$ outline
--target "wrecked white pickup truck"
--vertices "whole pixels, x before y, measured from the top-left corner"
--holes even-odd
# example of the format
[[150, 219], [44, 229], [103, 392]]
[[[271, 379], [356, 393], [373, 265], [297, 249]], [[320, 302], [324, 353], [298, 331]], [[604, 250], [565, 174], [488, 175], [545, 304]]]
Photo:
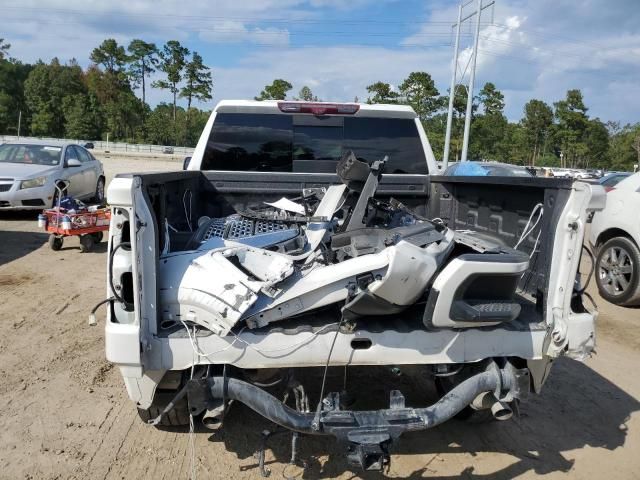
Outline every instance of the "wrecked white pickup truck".
[[[187, 172], [120, 175], [109, 184], [108, 200], [113, 209], [109, 243], [106, 357], [120, 368], [129, 394], [146, 422], [171, 426], [187, 423], [191, 414], [210, 426], [220, 424], [231, 402], [241, 402], [273, 422], [298, 434], [331, 435], [344, 444], [350, 461], [367, 469], [380, 469], [388, 464], [391, 444], [405, 431], [431, 428], [463, 412], [488, 414], [506, 420], [528, 392], [540, 392], [554, 358], [564, 355], [583, 360], [594, 348], [596, 313], [585, 308], [578, 271], [587, 212], [603, 199], [587, 184], [564, 179], [505, 177], [439, 177], [425, 134], [412, 111], [405, 107], [263, 102], [223, 102], [214, 110]], [[388, 409], [350, 410], [348, 384], [335, 389], [326, 378], [330, 369], [385, 366], [418, 367], [437, 384], [441, 398], [433, 405], [407, 405], [400, 389], [389, 389]], [[313, 368], [322, 373], [311, 381], [304, 371]]]

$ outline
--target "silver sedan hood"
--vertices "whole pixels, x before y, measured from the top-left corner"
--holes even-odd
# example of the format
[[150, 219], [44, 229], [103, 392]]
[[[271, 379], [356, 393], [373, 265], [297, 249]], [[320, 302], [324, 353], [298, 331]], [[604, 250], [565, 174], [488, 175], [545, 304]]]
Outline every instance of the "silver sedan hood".
[[59, 166], [32, 164], [8, 163], [0, 162], [0, 178], [27, 179], [45, 175], [49, 175], [58, 170]]

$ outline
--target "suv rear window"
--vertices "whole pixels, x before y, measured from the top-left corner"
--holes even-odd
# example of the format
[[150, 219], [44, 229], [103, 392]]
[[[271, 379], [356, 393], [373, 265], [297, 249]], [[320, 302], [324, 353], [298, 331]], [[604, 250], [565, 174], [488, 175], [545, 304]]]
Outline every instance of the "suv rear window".
[[319, 117], [308, 115], [217, 113], [201, 166], [201, 170], [218, 170], [335, 173], [336, 163], [346, 150], [353, 150], [358, 158], [369, 163], [389, 155], [386, 172], [393, 173], [427, 174], [426, 161], [414, 119], [351, 117]]

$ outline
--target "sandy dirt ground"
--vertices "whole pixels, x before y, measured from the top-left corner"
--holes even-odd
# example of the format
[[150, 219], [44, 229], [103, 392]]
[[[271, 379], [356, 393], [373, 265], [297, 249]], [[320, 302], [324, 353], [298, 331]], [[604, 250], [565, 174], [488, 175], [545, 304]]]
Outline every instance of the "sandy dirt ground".
[[[68, 239], [60, 252], [52, 252], [46, 244], [47, 236], [38, 230], [34, 213], [0, 213], [0, 405], [0, 479], [186, 479], [190, 476], [189, 434], [186, 430], [157, 430], [142, 423], [127, 396], [118, 371], [104, 360], [102, 320], [97, 328], [87, 326], [88, 311], [105, 295], [106, 243], [100, 244], [93, 253], [80, 254], [77, 239]], [[600, 307], [597, 354], [584, 363], [567, 360], [558, 360], [541, 396], [531, 396], [523, 406], [521, 417], [507, 422], [476, 425], [454, 420], [430, 431], [404, 435], [394, 451], [388, 476], [396, 478], [466, 479], [557, 478], [630, 479], [640, 476], [640, 310], [618, 308], [595, 297]], [[194, 437], [197, 478], [260, 478], [254, 453], [260, 444], [260, 432], [271, 425], [243, 406], [234, 406], [228, 417], [223, 435], [197, 428]], [[287, 435], [274, 438], [266, 457], [273, 478], [380, 478], [378, 474], [365, 475], [350, 470], [337, 446], [328, 439], [302, 438], [299, 456], [308, 463], [307, 470], [287, 465], [290, 453]], [[103, 159], [109, 179], [117, 172], [180, 169], [180, 162], [112, 157]], [[357, 376], [355, 390], [361, 392], [360, 406], [389, 398], [372, 374]], [[408, 398], [433, 395], [409, 374], [392, 379]]]

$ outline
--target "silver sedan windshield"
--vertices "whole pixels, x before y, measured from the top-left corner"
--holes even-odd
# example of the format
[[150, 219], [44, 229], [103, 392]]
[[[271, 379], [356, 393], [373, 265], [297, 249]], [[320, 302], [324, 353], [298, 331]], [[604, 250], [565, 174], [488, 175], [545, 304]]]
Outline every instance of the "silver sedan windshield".
[[61, 159], [62, 150], [61, 146], [38, 145], [22, 144], [5, 144], [0, 146], [0, 163], [14, 163], [25, 164], [48, 165], [54, 166], [59, 164]]

